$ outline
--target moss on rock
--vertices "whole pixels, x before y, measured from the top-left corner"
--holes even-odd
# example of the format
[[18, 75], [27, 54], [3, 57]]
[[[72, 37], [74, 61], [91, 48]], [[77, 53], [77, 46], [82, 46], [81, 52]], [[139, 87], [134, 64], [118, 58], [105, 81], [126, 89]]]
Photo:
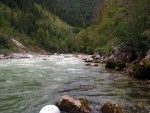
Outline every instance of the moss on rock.
[[125, 69], [126, 64], [125, 66], [125, 62], [114, 62], [108, 61], [106, 64], [105, 68], [107, 68], [112, 69], [116, 71], [121, 71], [124, 67]]
[[150, 80], [150, 58], [148, 59], [144, 59], [141, 61], [135, 64], [135, 66], [133, 68], [133, 73], [134, 77], [141, 79], [146, 79]]
[[78, 100], [79, 99], [74, 99], [74, 98], [68, 95], [66, 95], [62, 96], [62, 97], [56, 104], [60, 110], [65, 111], [71, 113], [90, 113], [91, 110], [88, 104], [88, 100], [84, 98], [82, 98]]
[[112, 103], [108, 102], [110, 103], [107, 103], [103, 106], [102, 107], [100, 110], [103, 112], [101, 113], [124, 113], [124, 112], [121, 107], [116, 104]]

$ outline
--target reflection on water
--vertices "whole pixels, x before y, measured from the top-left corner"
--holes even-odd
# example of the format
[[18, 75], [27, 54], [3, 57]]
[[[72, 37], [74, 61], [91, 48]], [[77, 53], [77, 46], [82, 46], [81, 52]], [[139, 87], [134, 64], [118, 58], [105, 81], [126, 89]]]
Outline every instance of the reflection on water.
[[81, 60], [73, 57], [69, 58], [65, 58], [64, 56], [51, 56], [45, 58], [48, 60], [43, 60], [43, 57], [27, 59], [20, 59], [6, 60], [0, 61], [0, 113], [38, 113], [43, 106], [49, 104], [54, 104], [59, 100], [62, 95], [68, 94], [76, 98], [86, 97], [90, 102], [90, 104], [95, 105], [102, 105], [107, 102], [113, 102], [118, 104], [122, 106], [127, 112], [132, 113], [147, 113], [150, 108], [150, 88], [143, 84], [139, 85], [138, 80], [125, 76], [117, 72], [112, 71], [104, 69], [104, 64], [102, 64], [97, 67], [93, 67], [83, 66], [86, 64]]

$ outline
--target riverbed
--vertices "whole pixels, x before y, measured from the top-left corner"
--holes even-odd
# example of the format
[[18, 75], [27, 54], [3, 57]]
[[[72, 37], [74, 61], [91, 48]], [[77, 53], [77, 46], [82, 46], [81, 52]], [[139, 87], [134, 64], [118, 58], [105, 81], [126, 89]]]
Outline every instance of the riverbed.
[[117, 72], [105, 69], [104, 66], [106, 64], [100, 64], [97, 67], [93, 66], [85, 66], [85, 62], [81, 59], [73, 57], [67, 57], [63, 55], [41, 56], [25, 59], [14, 59], [0, 60], [0, 113], [38, 113], [42, 107], [48, 104], [54, 104], [64, 95], [70, 95], [76, 98], [87, 98], [91, 105], [97, 105], [101, 106], [107, 102], [113, 102], [121, 106], [126, 112], [131, 113], [148, 113], [148, 110], [150, 110], [150, 88], [145, 85], [138, 84], [139, 80], [132, 78], [128, 76], [125, 76], [119, 72]]

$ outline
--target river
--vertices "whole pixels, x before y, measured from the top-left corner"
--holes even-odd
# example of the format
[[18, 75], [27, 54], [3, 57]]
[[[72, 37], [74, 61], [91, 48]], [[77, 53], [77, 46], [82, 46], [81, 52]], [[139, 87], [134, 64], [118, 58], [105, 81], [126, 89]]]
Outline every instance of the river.
[[97, 67], [88, 66], [84, 66], [85, 64], [82, 59], [71, 57], [65, 57], [62, 55], [57, 56], [43, 56], [26, 59], [18, 59], [0, 60], [0, 113], [38, 113], [42, 107], [48, 104], [54, 104], [64, 95], [70, 95], [76, 98], [87, 98], [92, 105], [102, 105], [107, 102], [113, 102], [121, 106], [129, 113], [148, 113], [148, 110], [150, 110], [150, 99], [149, 94], [150, 88], [143, 85], [136, 85], [137, 80], [131, 77], [125, 76], [118, 72], [111, 71], [104, 68], [104, 64], [101, 64]]

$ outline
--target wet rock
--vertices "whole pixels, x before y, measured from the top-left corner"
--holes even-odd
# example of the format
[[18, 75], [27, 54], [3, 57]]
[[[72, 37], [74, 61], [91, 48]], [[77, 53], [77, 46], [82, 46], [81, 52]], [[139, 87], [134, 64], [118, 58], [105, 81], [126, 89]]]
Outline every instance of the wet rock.
[[87, 59], [91, 58], [92, 55], [76, 55], [76, 57], [85, 61]]
[[102, 106], [100, 110], [103, 112], [101, 113], [124, 113], [124, 112], [121, 107], [116, 104], [112, 103], [107, 103], [103, 106]]
[[100, 110], [100, 108], [103, 106], [98, 105], [94, 105], [96, 104], [92, 105], [94, 104], [90, 105], [91, 111], [91, 113], [102, 113]]
[[93, 58], [89, 58], [85, 59], [85, 62], [93, 62], [94, 61]]
[[90, 57], [94, 59], [94, 60], [102, 58], [101, 57], [101, 55], [97, 53], [95, 54]]
[[141, 61], [137, 63], [133, 66], [133, 76], [140, 79], [146, 79], [150, 80], [150, 58], [146, 58]]
[[114, 53], [109, 57], [109, 61], [114, 62], [132, 62], [136, 60], [138, 56], [136, 54], [134, 51], [129, 51], [129, 52], [117, 49], [118, 50], [114, 51]]
[[96, 63], [100, 63], [101, 60], [99, 59], [94, 59], [93, 62]]
[[147, 53], [146, 57], [144, 58], [146, 59], [150, 58], [150, 49]]
[[119, 50], [117, 50], [109, 57], [105, 67], [108, 68], [118, 71], [119, 71], [123, 70], [126, 66], [126, 63], [131, 62], [137, 59], [137, 56], [135, 52], [133, 51], [128, 52], [121, 50], [117, 49]]
[[0, 59], [4, 59], [5, 56], [2, 54], [0, 54]]
[[76, 99], [68, 95], [66, 95], [62, 96], [62, 97], [56, 104], [61, 111], [63, 111], [71, 113], [90, 113], [91, 110], [88, 104], [88, 100], [84, 98], [78, 99]]
[[101, 57], [101, 62], [103, 63], [107, 63], [108, 59], [109, 61], [109, 56], [107, 55], [105, 55]]
[[101, 55], [97, 53], [95, 54], [90, 58], [93, 58], [93, 62], [96, 63], [106, 63], [106, 61], [108, 61], [109, 56], [107, 55]]
[[89, 64], [85, 64], [85, 66], [98, 66], [98, 64], [92, 63], [87, 63]]
[[125, 69], [126, 63], [124, 62], [117, 62], [107, 61], [105, 68], [107, 68], [112, 69], [116, 71], [121, 71], [124, 67]]

